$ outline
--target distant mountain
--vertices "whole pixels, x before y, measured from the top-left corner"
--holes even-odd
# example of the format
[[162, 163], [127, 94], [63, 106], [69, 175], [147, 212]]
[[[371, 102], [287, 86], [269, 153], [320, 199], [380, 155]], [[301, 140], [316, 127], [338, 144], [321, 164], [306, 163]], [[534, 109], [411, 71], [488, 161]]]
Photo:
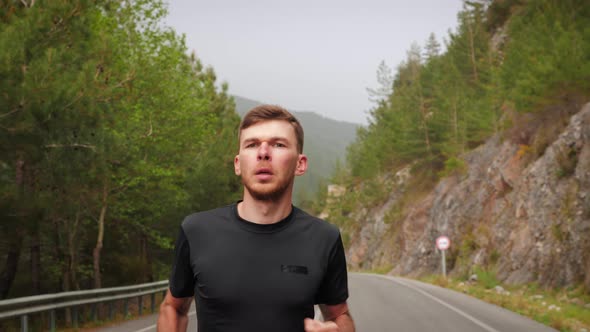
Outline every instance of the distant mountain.
[[[309, 197], [316, 192], [321, 181], [330, 177], [338, 160], [343, 162], [346, 154], [346, 147], [353, 142], [356, 136], [356, 130], [360, 125], [352, 123], [330, 119], [313, 112], [289, 110], [301, 123], [303, 127], [305, 139], [304, 146], [304, 153], [308, 156], [309, 162], [309, 167], [306, 175], [296, 178], [294, 199], [296, 204], [304, 197]], [[264, 103], [238, 96], [233, 96], [236, 104], [236, 111], [241, 117], [248, 111], [254, 107]]]

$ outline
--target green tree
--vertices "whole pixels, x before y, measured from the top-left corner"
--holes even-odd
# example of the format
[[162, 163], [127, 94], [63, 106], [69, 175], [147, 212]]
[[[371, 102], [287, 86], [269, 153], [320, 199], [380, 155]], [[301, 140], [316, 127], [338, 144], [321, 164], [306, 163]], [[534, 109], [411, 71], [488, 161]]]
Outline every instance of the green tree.
[[[151, 0], [112, 2], [87, 0], [75, 2], [5, 2], [1, 4], [0, 69], [0, 103], [7, 112], [0, 116], [0, 187], [2, 191], [1, 217], [2, 237], [14, 239], [14, 244], [0, 252], [6, 260], [0, 279], [0, 295], [8, 297], [23, 248], [30, 246], [32, 262], [30, 280], [17, 280], [22, 285], [33, 285], [32, 294], [47, 290], [66, 290], [148, 280], [161, 276], [157, 270], [158, 260], [165, 262], [180, 219], [194, 209], [202, 209], [225, 202], [236, 196], [239, 186], [238, 178], [230, 175], [211, 176], [211, 170], [230, 166], [233, 154], [229, 147], [235, 136], [238, 120], [225, 83], [218, 89], [214, 71], [201, 65], [196, 57], [188, 55], [183, 38], [160, 23], [167, 10], [161, 1]], [[201, 179], [198, 185], [210, 189], [204, 195], [194, 179]], [[131, 266], [138, 267], [135, 274], [128, 273]], [[19, 295], [30, 293], [22, 288]], [[39, 250], [44, 245], [50, 250]]]

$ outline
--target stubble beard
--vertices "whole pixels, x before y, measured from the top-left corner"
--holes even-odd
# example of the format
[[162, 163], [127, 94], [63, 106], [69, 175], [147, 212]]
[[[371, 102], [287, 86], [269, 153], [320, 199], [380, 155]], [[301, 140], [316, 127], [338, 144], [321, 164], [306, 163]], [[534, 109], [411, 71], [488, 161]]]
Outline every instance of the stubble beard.
[[261, 201], [279, 201], [286, 193], [289, 189], [292, 182], [294, 178], [288, 178], [278, 183], [274, 186], [269, 186], [269, 188], [264, 188], [256, 189], [254, 184], [252, 185], [242, 177], [242, 183], [251, 196], [256, 200]]

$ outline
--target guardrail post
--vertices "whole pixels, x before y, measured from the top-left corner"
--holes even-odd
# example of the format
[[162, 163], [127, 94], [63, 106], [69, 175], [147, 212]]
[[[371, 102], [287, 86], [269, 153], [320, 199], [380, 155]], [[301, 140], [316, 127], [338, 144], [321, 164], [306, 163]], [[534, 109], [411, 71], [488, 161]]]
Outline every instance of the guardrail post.
[[138, 298], [138, 315], [141, 316], [143, 312], [143, 296], [140, 295]]
[[97, 310], [97, 305], [98, 304], [94, 303], [91, 308], [91, 318], [95, 323], [97, 320], [97, 314], [98, 308]]
[[78, 327], [78, 307], [74, 306], [72, 309], [72, 315], [73, 327], [77, 329]]
[[108, 304], [108, 314], [109, 320], [113, 320], [114, 318], [114, 301], [110, 301]]
[[124, 317], [127, 318], [128, 314], [128, 301], [127, 297], [124, 301]]
[[49, 329], [51, 332], [55, 332], [56, 330], [56, 314], [55, 310], [51, 310], [50, 313], [49, 325]]
[[152, 293], [151, 296], [151, 313], [154, 313], [155, 311], [155, 293]]
[[28, 317], [27, 315], [23, 315], [22, 317], [21, 315], [21, 332], [28, 332]]

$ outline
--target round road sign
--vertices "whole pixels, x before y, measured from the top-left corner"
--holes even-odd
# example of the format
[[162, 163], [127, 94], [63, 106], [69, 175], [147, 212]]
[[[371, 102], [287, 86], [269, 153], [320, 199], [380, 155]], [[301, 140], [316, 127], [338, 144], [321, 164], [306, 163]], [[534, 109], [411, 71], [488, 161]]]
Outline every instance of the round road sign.
[[450, 239], [446, 236], [439, 236], [436, 240], [436, 246], [439, 250], [443, 251], [448, 249], [450, 246]]

